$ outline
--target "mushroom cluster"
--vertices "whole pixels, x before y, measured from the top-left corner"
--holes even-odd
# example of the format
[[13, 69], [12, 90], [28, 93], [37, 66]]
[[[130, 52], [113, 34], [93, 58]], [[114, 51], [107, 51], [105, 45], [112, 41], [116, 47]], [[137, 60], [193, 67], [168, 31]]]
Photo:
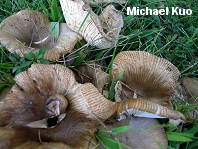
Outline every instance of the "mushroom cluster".
[[[58, 64], [54, 65], [34, 64], [27, 70], [15, 76], [15, 83], [8, 94], [0, 101], [0, 124], [3, 134], [14, 132], [12, 133], [14, 134], [0, 139], [3, 147], [7, 146], [11, 148], [17, 147], [20, 145], [24, 146], [31, 141], [33, 146], [35, 145], [40, 146], [49, 144], [47, 142], [61, 142], [60, 146], [64, 145], [70, 148], [90, 148], [99, 146], [94, 137], [94, 133], [99, 125], [117, 112], [118, 117], [117, 118], [123, 121], [119, 125], [123, 125], [128, 122], [126, 115], [133, 116], [155, 118], [168, 118], [177, 122], [177, 124], [185, 121], [185, 117], [179, 112], [174, 110], [167, 104], [174, 89], [174, 84], [177, 74], [172, 74], [172, 71], [179, 72], [170, 62], [159, 58], [146, 52], [134, 51], [128, 52], [120, 52], [115, 58], [113, 65], [113, 76], [115, 77], [121, 69], [125, 70], [123, 77], [120, 81], [121, 83], [120, 102], [113, 102], [105, 98], [92, 83], [81, 84], [76, 81], [74, 73], [70, 69]], [[137, 84], [138, 89], [133, 88], [133, 85], [127, 84], [129, 91], [134, 92], [126, 94], [127, 92], [122, 84], [126, 84], [124, 77], [130, 78], [128, 82], [134, 82], [138, 81], [139, 86]], [[147, 67], [144, 61], [145, 60], [150, 62], [146, 64], [154, 64], [148, 57], [155, 61], [158, 68], [163, 69], [156, 73], [158, 69]], [[161, 71], [165, 73], [166, 77], [169, 75], [168, 79], [163, 78]], [[133, 71], [127, 70], [129, 66], [133, 66]], [[145, 70], [149, 73], [137, 74]], [[123, 141], [130, 146], [131, 141]], [[12, 139], [16, 136], [22, 136], [18, 139]], [[149, 81], [149, 77], [152, 81], [150, 82], [139, 81], [140, 80]], [[159, 93], [160, 90], [168, 91], [164, 93]], [[153, 87], [154, 91], [146, 86]], [[156, 94], [155, 89], [160, 89]], [[128, 75], [128, 73], [131, 73], [129, 77], [124, 75]], [[158, 84], [160, 82], [162, 90]], [[122, 62], [118, 63], [121, 58]], [[126, 61], [128, 64], [123, 65]], [[132, 118], [132, 122], [136, 119]], [[167, 86], [166, 81], [169, 81]], [[45, 142], [44, 145], [40, 142]], [[134, 95], [131, 97], [128, 95]], [[122, 135], [120, 139], [122, 141]], [[168, 86], [170, 84], [173, 86]], [[127, 120], [122, 120], [124, 118]]]
[[[98, 145], [97, 144], [94, 137], [94, 133], [96, 130], [99, 123], [109, 118], [117, 110], [117, 104], [104, 98], [94, 86], [90, 83], [81, 84], [76, 81], [73, 72], [67, 68], [61, 65], [48, 65], [36, 64], [31, 66], [28, 70], [17, 75], [15, 77], [16, 84], [12, 88], [5, 98], [3, 98], [0, 103], [0, 126], [8, 128], [2, 132], [5, 133], [13, 133], [13, 135], [1, 138], [1, 148], [5, 146], [12, 148], [16, 147], [20, 144], [25, 144], [29, 141], [46, 142], [62, 142], [72, 148], [91, 148]], [[20, 136], [13, 139], [14, 136]]]
[[[124, 71], [122, 78], [116, 82], [115, 91], [115, 102], [109, 100], [102, 95], [103, 90], [108, 83], [110, 75], [102, 71], [101, 67], [96, 64], [84, 65], [79, 68], [80, 79], [79, 80], [69, 68], [59, 64], [48, 65], [44, 64], [34, 64], [25, 71], [20, 73], [14, 77], [15, 83], [7, 94], [0, 96], [0, 148], [10, 149], [9, 148], [24, 149], [28, 147], [33, 149], [60, 148], [66, 149], [103, 148], [97, 141], [94, 135], [97, 129], [101, 129], [101, 124], [105, 124], [107, 129], [127, 125], [133, 126], [131, 130], [116, 136], [119, 141], [133, 148], [153, 148], [158, 149], [160, 144], [165, 147], [168, 146], [165, 134], [163, 128], [158, 128], [159, 122], [154, 118], [168, 118], [170, 122], [176, 125], [186, 120], [183, 114], [173, 109], [171, 102], [171, 98], [176, 88], [179, 75], [179, 70], [169, 61], [146, 52], [138, 51], [127, 51], [118, 53], [113, 61], [112, 70], [113, 81]], [[38, 51], [42, 47], [46, 48], [44, 59], [55, 61], [59, 59], [61, 55], [70, 52], [73, 48], [78, 40], [83, 38], [91, 45], [101, 48], [110, 48], [116, 45], [123, 22], [121, 13], [115, 9], [114, 5], [109, 5], [103, 10], [99, 16], [94, 13], [89, 5], [81, 0], [59, 0], [67, 23], [60, 23], [60, 32], [58, 36], [51, 33], [52, 28], [51, 23], [42, 13], [31, 10], [23, 10], [1, 22], [0, 39], [0, 43], [13, 53], [15, 52], [22, 56], [26, 53]], [[153, 129], [144, 129], [144, 127], [157, 126]], [[136, 129], [145, 130], [137, 133]], [[112, 123], [106, 123], [108, 119]], [[140, 138], [145, 138], [143, 142]]]

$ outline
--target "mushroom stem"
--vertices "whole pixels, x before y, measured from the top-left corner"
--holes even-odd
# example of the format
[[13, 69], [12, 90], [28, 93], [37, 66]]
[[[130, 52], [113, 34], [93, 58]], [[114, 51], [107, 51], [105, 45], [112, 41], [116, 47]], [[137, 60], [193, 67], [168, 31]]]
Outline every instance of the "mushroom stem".
[[66, 109], [68, 105], [68, 101], [67, 100], [64, 96], [56, 94], [51, 96], [46, 100], [45, 107], [45, 109], [46, 115], [50, 117], [53, 116], [57, 116], [65, 112]]

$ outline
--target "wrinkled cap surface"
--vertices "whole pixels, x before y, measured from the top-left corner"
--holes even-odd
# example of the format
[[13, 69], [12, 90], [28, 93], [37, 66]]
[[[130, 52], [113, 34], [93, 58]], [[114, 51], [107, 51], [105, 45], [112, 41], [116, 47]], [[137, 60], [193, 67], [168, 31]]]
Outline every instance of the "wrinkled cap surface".
[[45, 15], [40, 12], [39, 12], [32, 10], [23, 10], [9, 17], [2, 21], [0, 25], [2, 28], [0, 31], [0, 41], [1, 45], [5, 46], [9, 51], [13, 53], [15, 52], [21, 56], [22, 56], [26, 53], [34, 52], [32, 53], [34, 53], [38, 51], [43, 47], [47, 50], [43, 58], [49, 60], [54, 61], [58, 60], [60, 56], [64, 54], [69, 53], [73, 48], [77, 42], [77, 36], [80, 40], [82, 38], [69, 29], [66, 23], [62, 23], [59, 25], [58, 23], [59, 33], [58, 37], [52, 34], [52, 30], [54, 27]]

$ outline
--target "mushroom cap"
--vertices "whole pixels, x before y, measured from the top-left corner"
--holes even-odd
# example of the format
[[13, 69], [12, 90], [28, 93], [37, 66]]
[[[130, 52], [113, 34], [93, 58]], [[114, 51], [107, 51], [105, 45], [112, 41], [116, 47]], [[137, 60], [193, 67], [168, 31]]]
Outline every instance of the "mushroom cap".
[[46, 142], [41, 143], [37, 142], [29, 141], [21, 145], [16, 147], [15, 149], [28, 149], [26, 148], [31, 149], [72, 149], [72, 148], [65, 144], [60, 142], [48, 142], [50, 143]]
[[[8, 123], [11, 123], [6, 125], [25, 125], [31, 122], [39, 120], [46, 118], [49, 118], [49, 115], [45, 108], [48, 103], [47, 102], [48, 99], [52, 98], [56, 101], [63, 103], [63, 100], [68, 100], [64, 97], [68, 94], [73, 91], [78, 84], [75, 79], [73, 72], [65, 67], [60, 65], [48, 65], [36, 64], [31, 66], [28, 70], [21, 73], [17, 75], [14, 79], [16, 82], [10, 91], [0, 104], [0, 115], [10, 118]], [[63, 104], [59, 104], [59, 110], [60, 114], [64, 113], [67, 106], [67, 101], [64, 101], [65, 103], [63, 108]], [[0, 120], [0, 126], [5, 122]], [[50, 116], [56, 116], [55, 114]]]
[[85, 83], [77, 89], [75, 93], [70, 94], [66, 97], [69, 99], [69, 103], [70, 103], [72, 107], [78, 111], [80, 111], [85, 114], [87, 118], [93, 118], [97, 120], [103, 121], [107, 119], [115, 113], [117, 109], [117, 103], [111, 101], [106, 99], [102, 94], [100, 94], [98, 90], [93, 84], [89, 83]]
[[161, 149], [161, 145], [162, 146], [165, 148], [169, 147], [168, 146], [168, 143], [164, 129], [160, 125], [158, 121], [155, 119], [143, 118], [131, 117], [130, 117], [125, 120], [119, 121], [114, 122], [110, 124], [106, 124], [106, 127], [109, 129], [118, 127], [123, 126], [132, 126], [130, 130], [115, 135], [115, 139], [116, 137], [121, 143], [125, 144], [133, 149], [157, 149]]
[[123, 22], [122, 15], [115, 9], [113, 5], [111, 5], [107, 6], [101, 14], [100, 16], [96, 15], [90, 8], [90, 7], [81, 0], [60, 0], [60, 2], [63, 12], [66, 21], [70, 29], [78, 33], [91, 45], [93, 45], [99, 48], [109, 48], [113, 47], [117, 43], [117, 39], [122, 26], [123, 26]]
[[[55, 37], [55, 35], [51, 34], [51, 29], [55, 26], [51, 27], [50, 25], [51, 23], [45, 15], [40, 12], [39, 12], [32, 10], [23, 10], [9, 17], [2, 21], [0, 25], [2, 28], [0, 31], [0, 43], [4, 46], [12, 53], [16, 52], [19, 56], [23, 56], [26, 52], [27, 53], [33, 52], [34, 53], [38, 51], [43, 47], [47, 50], [43, 58], [49, 60], [54, 61], [58, 60], [61, 55], [70, 52], [73, 48], [77, 42], [77, 34], [69, 29], [66, 23], [61, 23], [59, 27], [60, 29], [60, 33], [58, 37]], [[82, 37], [78, 36], [79, 40]]]
[[172, 106], [170, 102], [170, 98], [172, 95], [176, 86], [176, 82], [178, 79], [179, 75], [179, 71], [172, 63], [165, 59], [161, 58], [158, 57], [147, 52], [141, 51], [126, 51], [118, 53], [114, 59], [112, 73], [114, 80], [123, 69], [125, 71], [121, 80], [122, 86], [121, 98], [124, 99], [129, 99], [134, 97], [134, 91], [136, 95], [137, 93], [137, 97], [143, 98], [157, 103], [165, 106], [171, 108]]
[[80, 82], [82, 83], [86, 83], [90, 82], [91, 83], [102, 93], [102, 91], [105, 87], [106, 84], [107, 86], [109, 79], [109, 74], [108, 74], [102, 70], [100, 65], [96, 64], [84, 64], [84, 65], [78, 68], [78, 74], [80, 77]]
[[38, 142], [38, 135], [36, 131], [31, 129], [27, 127], [20, 127], [12, 128], [0, 127], [0, 148], [3, 149], [9, 149], [13, 148], [18, 149], [33, 149], [37, 148], [42, 149], [48, 149], [53, 148], [53, 149], [57, 148], [58, 149], [70, 149], [70, 147], [63, 143], [59, 142], [41, 142], [43, 143]]
[[183, 122], [186, 120], [185, 116], [181, 113], [177, 111], [171, 109], [164, 106], [162, 106], [154, 102], [145, 99], [137, 98], [133, 98], [135, 99], [123, 100], [119, 103], [119, 105], [117, 111], [117, 117], [121, 120], [126, 118], [125, 114], [129, 115], [130, 116], [132, 115], [140, 117], [157, 118], [166, 118], [166, 117], [170, 119], [175, 120], [178, 122]]
[[38, 134], [34, 131], [27, 127], [23, 127], [17, 128], [19, 127], [13, 128], [0, 127], [0, 148], [3, 149], [9, 149], [14, 148], [19, 145], [25, 142], [30, 140], [37, 141], [37, 136]]
[[195, 100], [190, 101], [192, 102], [188, 101], [191, 103], [197, 104], [196, 99], [198, 100], [198, 80], [194, 79], [195, 78], [184, 77], [184, 79], [183, 77], [181, 81], [182, 83], [182, 84], [184, 87], [187, 93], [185, 94], [189, 94], [187, 96], [187, 98], [189, 98], [193, 97]]
[[[198, 80], [197, 80], [193, 78], [184, 77], [179, 80], [177, 88], [176, 87], [174, 97], [173, 99], [178, 103], [181, 105], [196, 104], [198, 103]], [[198, 109], [189, 109], [188, 115], [186, 116], [187, 120], [193, 121], [195, 120], [197, 115], [197, 111]]]
[[98, 124], [111, 116], [117, 109], [117, 103], [108, 100], [100, 94], [96, 87], [90, 83], [84, 84], [80, 84], [76, 82], [74, 74], [70, 69], [58, 64], [54, 65], [38, 64], [33, 64], [29, 69], [15, 76], [14, 80], [16, 81], [11, 90], [0, 102], [0, 126], [13, 127], [28, 127], [35, 133], [41, 132], [34, 137], [38, 140], [42, 140], [48, 142], [63, 142], [72, 147], [73, 148], [79, 148], [96, 147], [97, 143], [94, 137], [94, 133]]
[[67, 114], [65, 118], [54, 128], [50, 129], [41, 129], [40, 132], [40, 136], [41, 140], [45, 142], [47, 141], [49, 142], [54, 141], [59, 142], [63, 142], [70, 146], [71, 148], [75, 148], [79, 149], [80, 148], [84, 149], [87, 148], [91, 148], [96, 147], [98, 143], [96, 141], [94, 137], [94, 132], [95, 132], [99, 122], [95, 119], [91, 118], [87, 118], [87, 115], [78, 111], [78, 108], [77, 110], [71, 106], [69, 106], [66, 112]]

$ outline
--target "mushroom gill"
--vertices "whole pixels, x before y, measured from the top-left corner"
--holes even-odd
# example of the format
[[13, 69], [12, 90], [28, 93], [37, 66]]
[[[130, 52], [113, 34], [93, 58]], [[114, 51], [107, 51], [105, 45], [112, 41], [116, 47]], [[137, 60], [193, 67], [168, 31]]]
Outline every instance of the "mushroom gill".
[[[24, 127], [32, 132], [34, 139], [28, 136], [24, 143], [29, 137], [29, 141], [33, 141], [50, 142], [62, 142], [72, 148], [89, 148], [96, 147], [97, 143], [94, 137], [94, 133], [96, 130], [98, 124], [111, 116], [117, 109], [117, 103], [113, 103], [102, 96], [97, 89], [91, 83], [81, 84], [76, 81], [73, 73], [70, 69], [58, 64], [54, 65], [34, 64], [29, 69], [15, 76], [14, 80], [16, 81], [8, 94], [0, 101], [0, 126], [4, 128], [7, 127], [14, 129], [23, 129]], [[12, 144], [12, 138], [10, 138], [11, 142]]]
[[[179, 75], [179, 71], [172, 63], [165, 59], [158, 57], [147, 52], [141, 51], [126, 51], [118, 53], [116, 56], [113, 63], [113, 68], [112, 73], [114, 80], [118, 76], [121, 71], [124, 70], [124, 74], [115, 89], [119, 97], [124, 100], [131, 99], [127, 103], [131, 106], [141, 105], [139, 100], [131, 101], [135, 98], [142, 98], [141, 103], [146, 105], [149, 99], [149, 106], [145, 106], [141, 111], [149, 112], [153, 114], [155, 113], [158, 118], [160, 112], [160, 108], [156, 111], [152, 111], [156, 105], [162, 107], [163, 109], [166, 108], [167, 112], [165, 112], [163, 117], [172, 118], [179, 121], [185, 121], [185, 117], [179, 112], [173, 110], [172, 105], [170, 99], [174, 92], [177, 82]], [[172, 111], [175, 116], [169, 117]], [[154, 115], [151, 116], [155, 119]], [[130, 110], [130, 107], [126, 108]], [[125, 106], [125, 103], [122, 104]]]
[[23, 10], [9, 17], [2, 21], [0, 25], [2, 28], [0, 31], [0, 43], [4, 46], [12, 53], [16, 52], [19, 56], [23, 56], [26, 52], [27, 53], [33, 52], [34, 53], [38, 51], [43, 47], [47, 50], [43, 58], [49, 60], [54, 61], [58, 60], [60, 56], [64, 54], [69, 53], [73, 48], [77, 42], [77, 38], [81, 39], [81, 37], [79, 36], [74, 32], [69, 29], [66, 23], [60, 23], [59, 28], [59, 34], [57, 37], [51, 32], [54, 27], [45, 15], [40, 12], [39, 12], [32, 10]]
[[119, 11], [116, 10], [113, 5], [109, 5], [104, 9], [100, 15], [100, 16], [96, 15], [91, 9], [88, 4], [86, 4], [81, 0], [60, 0], [60, 2], [63, 12], [66, 21], [70, 29], [81, 35], [88, 43], [89, 44], [95, 46], [99, 48], [110, 48], [115, 46], [118, 40], [119, 33], [123, 25], [123, 21], [122, 16]]

